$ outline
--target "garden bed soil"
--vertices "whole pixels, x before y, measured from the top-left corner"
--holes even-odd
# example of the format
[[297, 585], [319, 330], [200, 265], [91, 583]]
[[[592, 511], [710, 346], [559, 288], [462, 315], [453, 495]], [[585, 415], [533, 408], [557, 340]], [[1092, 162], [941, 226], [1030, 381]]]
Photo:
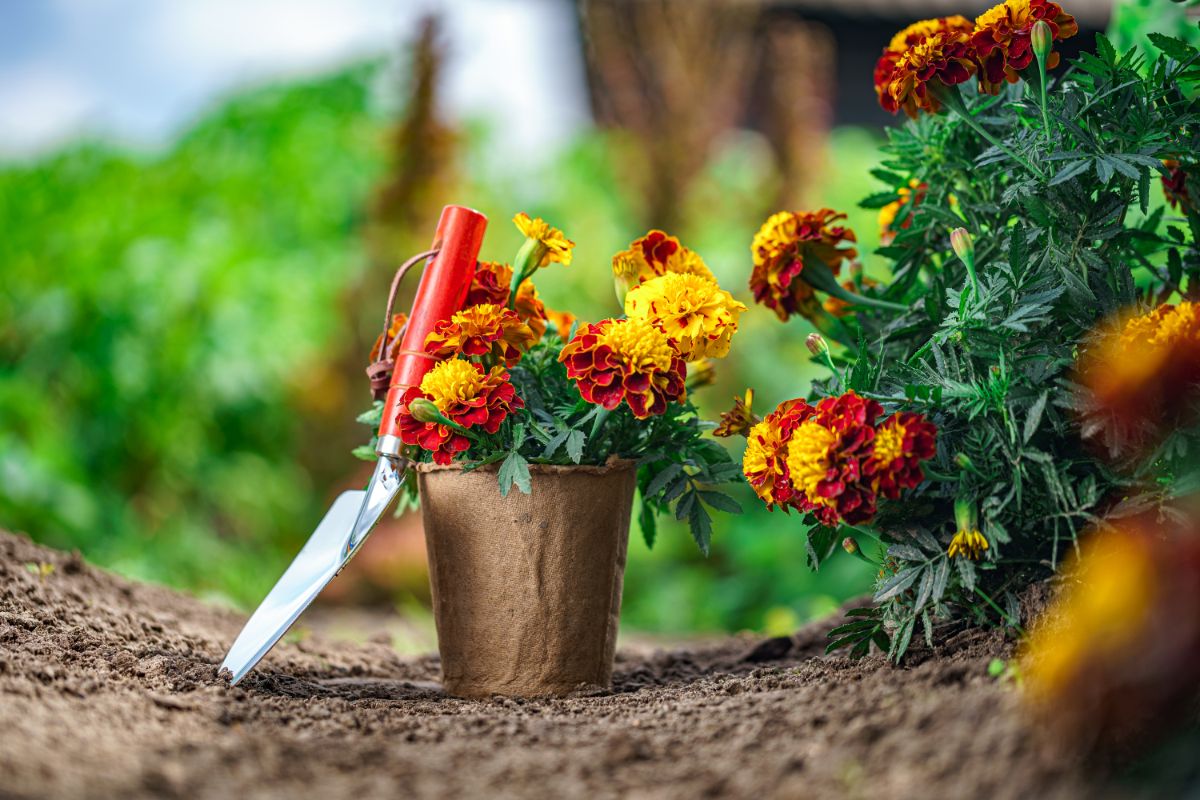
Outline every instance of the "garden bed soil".
[[986, 674], [990, 658], [1009, 656], [1009, 647], [996, 632], [948, 634], [934, 651], [917, 651], [906, 668], [896, 669], [877, 656], [858, 661], [822, 654], [830, 622], [808, 626], [789, 639], [765, 640], [742, 636], [667, 650], [621, 649], [612, 691], [559, 699], [466, 701], [442, 696], [436, 656], [401, 658], [383, 637], [361, 644], [324, 640], [319, 634], [282, 644], [235, 689], [217, 678], [217, 666], [244, 617], [163, 588], [135, 583], [18, 536], [0, 532], [0, 797], [341, 797], [756, 797], [1074, 798], [1098, 796], [1082, 767], [1044, 750], [1020, 715], [1015, 691]]

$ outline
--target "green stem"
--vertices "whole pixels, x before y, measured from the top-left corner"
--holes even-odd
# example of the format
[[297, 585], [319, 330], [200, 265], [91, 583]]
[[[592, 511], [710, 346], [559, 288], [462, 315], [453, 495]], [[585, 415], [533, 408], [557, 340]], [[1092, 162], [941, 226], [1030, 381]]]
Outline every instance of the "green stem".
[[1007, 612], [1002, 609], [984, 592], [976, 585], [973, 590], [1015, 630], [1023, 637], [1027, 634], [1018, 621], [1012, 618]]
[[1011, 158], [1026, 168], [1040, 179], [1044, 179], [1044, 174], [1033, 164], [1015, 152], [1000, 140], [984, 128], [971, 114], [964, 102], [957, 86], [944, 86], [939, 84], [939, 88], [934, 90], [937, 98], [948, 108], [957, 114], [976, 132]]
[[607, 419], [611, 412], [609, 409], [599, 406], [595, 415], [591, 431], [589, 435], [589, 444], [594, 440], [606, 419]]
[[1040, 80], [1039, 84], [1040, 90], [1040, 103], [1043, 125], [1046, 138], [1048, 144], [1052, 144], [1052, 136], [1048, 117], [1047, 100], [1047, 75], [1045, 62], [1042, 58], [1038, 58], [1038, 64]]

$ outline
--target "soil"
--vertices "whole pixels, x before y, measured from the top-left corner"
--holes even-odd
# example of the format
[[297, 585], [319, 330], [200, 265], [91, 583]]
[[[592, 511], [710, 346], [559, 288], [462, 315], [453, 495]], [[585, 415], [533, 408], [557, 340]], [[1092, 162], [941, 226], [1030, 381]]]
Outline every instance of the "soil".
[[695, 797], [1083, 798], [1103, 794], [1082, 767], [1046, 751], [1021, 716], [1016, 691], [986, 674], [989, 659], [1011, 655], [999, 633], [958, 632], [896, 669], [877, 656], [858, 661], [822, 654], [830, 622], [806, 627], [792, 637], [770, 640], [741, 637], [665, 650], [621, 649], [612, 691], [558, 699], [466, 701], [445, 697], [438, 686], [438, 657], [401, 658], [384, 635], [359, 645], [313, 636], [280, 645], [239, 687], [231, 688], [216, 676], [217, 666], [244, 617], [169, 590], [131, 582], [23, 538], [0, 532], [0, 797], [356, 797]]

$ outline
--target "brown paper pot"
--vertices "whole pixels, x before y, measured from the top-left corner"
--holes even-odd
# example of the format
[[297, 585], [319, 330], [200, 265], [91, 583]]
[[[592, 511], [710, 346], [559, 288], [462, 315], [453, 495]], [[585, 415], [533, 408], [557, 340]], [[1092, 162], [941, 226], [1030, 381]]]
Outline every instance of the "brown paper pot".
[[456, 467], [419, 466], [419, 484], [444, 685], [449, 694], [468, 697], [498, 694], [514, 696], [559, 695], [582, 689], [610, 687], [636, 472], [631, 461], [613, 461], [606, 465], [570, 467], [530, 465], [532, 493], [526, 496], [514, 488], [506, 498], [500, 496], [495, 467], [466, 472]]

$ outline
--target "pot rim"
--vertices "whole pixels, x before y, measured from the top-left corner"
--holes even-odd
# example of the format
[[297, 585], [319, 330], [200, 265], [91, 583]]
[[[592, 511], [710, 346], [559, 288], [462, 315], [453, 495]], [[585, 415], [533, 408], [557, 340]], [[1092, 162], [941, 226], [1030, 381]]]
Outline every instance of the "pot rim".
[[[573, 464], [563, 465], [528, 463], [530, 473], [545, 474], [589, 474], [602, 475], [634, 470], [637, 460], [624, 458], [611, 454], [603, 465]], [[441, 465], [430, 462], [422, 462], [412, 466], [419, 473], [448, 472], [465, 472], [468, 465], [458, 461], [447, 465]], [[498, 472], [501, 462], [489, 464], [473, 468], [472, 472]]]

